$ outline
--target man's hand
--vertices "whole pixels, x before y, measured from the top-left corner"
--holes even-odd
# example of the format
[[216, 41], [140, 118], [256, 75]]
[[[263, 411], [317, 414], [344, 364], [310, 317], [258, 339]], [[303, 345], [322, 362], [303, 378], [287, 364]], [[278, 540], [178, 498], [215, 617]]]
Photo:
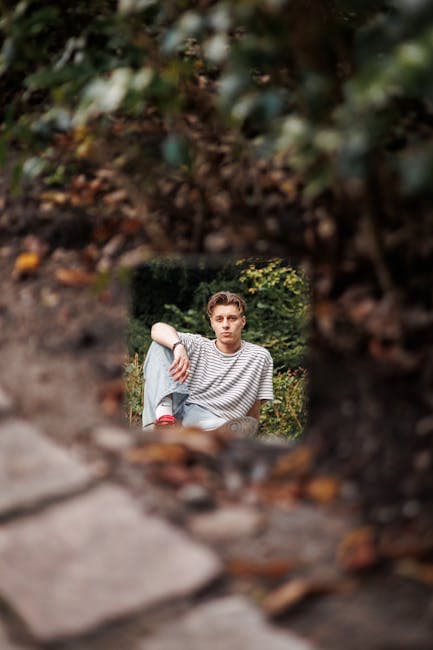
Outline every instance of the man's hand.
[[182, 343], [181, 345], [177, 345], [174, 351], [174, 360], [169, 368], [170, 373], [174, 380], [180, 383], [185, 383], [189, 376], [190, 366], [190, 362], [186, 351]]

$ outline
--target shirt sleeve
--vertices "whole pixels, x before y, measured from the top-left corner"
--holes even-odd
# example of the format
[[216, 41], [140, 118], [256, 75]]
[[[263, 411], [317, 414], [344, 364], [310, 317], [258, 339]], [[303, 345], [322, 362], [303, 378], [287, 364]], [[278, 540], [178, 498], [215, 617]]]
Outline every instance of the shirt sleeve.
[[266, 362], [263, 366], [258, 394], [257, 399], [264, 400], [274, 400], [273, 385], [273, 361], [271, 355], [268, 353]]
[[198, 348], [205, 337], [200, 336], [202, 335], [182, 332], [178, 332], [179, 339], [185, 347], [188, 356], [190, 356], [194, 350]]

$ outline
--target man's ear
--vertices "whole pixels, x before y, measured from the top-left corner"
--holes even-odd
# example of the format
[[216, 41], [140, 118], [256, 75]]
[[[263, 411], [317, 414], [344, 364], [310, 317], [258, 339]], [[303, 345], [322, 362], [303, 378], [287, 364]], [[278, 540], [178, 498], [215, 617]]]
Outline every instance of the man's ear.
[[246, 324], [246, 316], [242, 316], [243, 326], [244, 328]]

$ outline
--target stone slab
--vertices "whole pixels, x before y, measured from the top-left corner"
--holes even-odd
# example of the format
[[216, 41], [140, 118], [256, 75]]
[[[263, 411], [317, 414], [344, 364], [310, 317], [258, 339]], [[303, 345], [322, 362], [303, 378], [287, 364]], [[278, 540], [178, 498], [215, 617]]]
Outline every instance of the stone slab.
[[95, 429], [92, 436], [93, 441], [101, 450], [113, 453], [121, 453], [131, 447], [134, 442], [133, 436], [131, 434], [128, 430], [123, 428], [105, 425], [106, 426], [101, 426]]
[[142, 640], [137, 650], [298, 650], [317, 650], [317, 647], [288, 632], [282, 632], [268, 623], [264, 618], [261, 612], [248, 602], [245, 598], [237, 596], [229, 596], [200, 606], [181, 618], [165, 627], [158, 633], [151, 637]]
[[219, 560], [210, 550], [190, 540], [185, 534], [161, 519], [141, 513], [131, 497], [122, 489], [106, 485], [94, 489], [90, 492], [20, 521], [7, 524], [0, 528], [0, 593], [23, 619], [32, 634], [40, 641], [48, 641], [82, 634], [92, 630], [101, 624], [191, 593], [200, 588], [216, 577], [222, 569]]
[[262, 530], [266, 525], [266, 519], [262, 513], [252, 508], [243, 506], [227, 506], [208, 513], [193, 516], [188, 520], [188, 525], [193, 534], [198, 536], [206, 542], [226, 542], [233, 539], [248, 537], [256, 534]]
[[21, 647], [13, 643], [6, 631], [5, 626], [0, 619], [0, 650], [21, 650], [22, 646]]
[[43, 500], [72, 493], [86, 486], [93, 478], [89, 470], [65, 450], [55, 445], [44, 437], [37, 429], [26, 422], [16, 419], [9, 419], [0, 423], [0, 515], [4, 515], [34, 506]]
[[0, 416], [4, 416], [10, 414], [13, 407], [13, 402], [12, 398], [8, 392], [4, 390], [2, 386], [0, 386]]

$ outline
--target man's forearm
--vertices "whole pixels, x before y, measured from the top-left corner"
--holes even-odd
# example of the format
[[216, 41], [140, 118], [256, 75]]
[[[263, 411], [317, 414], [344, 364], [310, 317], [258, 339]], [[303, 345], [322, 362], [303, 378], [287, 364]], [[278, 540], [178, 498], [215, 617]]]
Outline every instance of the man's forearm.
[[153, 325], [151, 329], [151, 338], [156, 342], [170, 349], [172, 349], [175, 342], [179, 340], [179, 336], [175, 328], [168, 324], [162, 322], [158, 322]]
[[256, 419], [259, 420], [260, 416], [260, 411], [261, 401], [257, 400], [251, 408], [247, 415]]

